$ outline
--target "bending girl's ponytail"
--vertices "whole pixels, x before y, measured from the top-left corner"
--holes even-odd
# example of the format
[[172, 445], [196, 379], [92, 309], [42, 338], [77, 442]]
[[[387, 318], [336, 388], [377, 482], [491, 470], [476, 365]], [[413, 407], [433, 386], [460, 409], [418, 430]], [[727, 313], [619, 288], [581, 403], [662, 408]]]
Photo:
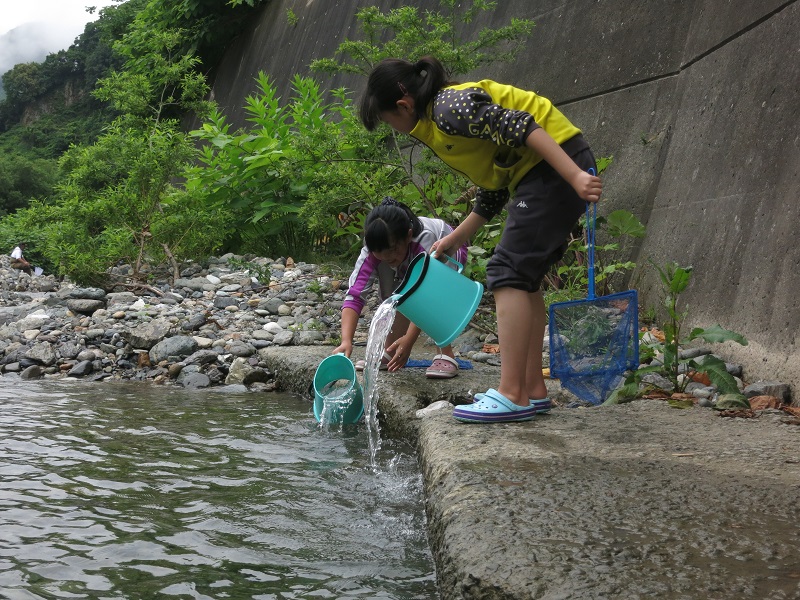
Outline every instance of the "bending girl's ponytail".
[[372, 209], [365, 219], [365, 232], [364, 236], [367, 249], [373, 252], [379, 252], [388, 249], [400, 240], [404, 239], [410, 229], [414, 238], [422, 232], [422, 223], [406, 204], [385, 196], [381, 204]]
[[426, 56], [413, 63], [400, 59], [384, 59], [374, 67], [368, 78], [367, 86], [360, 102], [360, 118], [365, 127], [370, 131], [375, 129], [380, 123], [380, 113], [386, 111], [396, 111], [397, 102], [407, 95], [414, 99], [416, 116], [421, 120], [427, 117], [427, 108], [441, 88], [449, 84], [444, 66], [434, 57]]
[[432, 56], [426, 56], [419, 59], [414, 65], [414, 71], [417, 81], [416, 93], [411, 95], [415, 98], [415, 111], [418, 118], [425, 118], [427, 107], [439, 91], [449, 83], [446, 72], [442, 63]]

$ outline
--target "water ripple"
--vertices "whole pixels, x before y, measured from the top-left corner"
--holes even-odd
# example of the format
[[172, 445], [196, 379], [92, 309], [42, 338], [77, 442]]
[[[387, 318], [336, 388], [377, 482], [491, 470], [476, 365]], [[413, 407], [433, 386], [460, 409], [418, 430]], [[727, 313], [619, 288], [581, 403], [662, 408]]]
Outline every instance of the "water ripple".
[[148, 386], [36, 384], [0, 379], [0, 573], [0, 597], [16, 599], [63, 598], [373, 598], [435, 598], [435, 578], [426, 538], [420, 476], [412, 452], [399, 441], [384, 441], [376, 472], [371, 466], [368, 434], [362, 426], [324, 432], [315, 425], [309, 401], [287, 395], [251, 394], [223, 396]]

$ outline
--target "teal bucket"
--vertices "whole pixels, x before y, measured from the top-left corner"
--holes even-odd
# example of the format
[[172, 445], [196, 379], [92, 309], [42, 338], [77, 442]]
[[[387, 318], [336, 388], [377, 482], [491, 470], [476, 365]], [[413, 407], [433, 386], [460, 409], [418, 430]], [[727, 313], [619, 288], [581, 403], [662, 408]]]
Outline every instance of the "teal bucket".
[[354, 364], [343, 354], [336, 354], [326, 357], [318, 366], [313, 381], [314, 394], [315, 398], [313, 410], [316, 420], [321, 423], [324, 409], [326, 423], [356, 423], [361, 419], [364, 410], [362, 388], [357, 380]]
[[463, 266], [449, 256], [445, 257], [459, 267], [457, 271], [425, 253], [419, 253], [410, 263], [405, 277], [392, 296], [396, 309], [428, 335], [438, 347], [446, 347], [458, 337], [468, 325], [480, 302], [483, 292], [483, 286], [478, 282], [473, 281], [462, 274]]

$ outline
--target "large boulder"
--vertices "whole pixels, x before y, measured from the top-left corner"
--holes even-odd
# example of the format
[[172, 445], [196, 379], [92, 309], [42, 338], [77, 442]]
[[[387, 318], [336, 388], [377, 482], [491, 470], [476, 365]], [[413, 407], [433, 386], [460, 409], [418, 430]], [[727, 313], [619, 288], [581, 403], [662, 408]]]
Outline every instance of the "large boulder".
[[46, 366], [51, 366], [56, 363], [57, 358], [54, 350], [51, 344], [46, 342], [33, 344], [24, 355], [27, 358], [34, 361], [39, 364]]
[[155, 364], [170, 357], [174, 357], [183, 358], [191, 355], [197, 350], [198, 345], [194, 338], [190, 336], [177, 335], [172, 337], [166, 338], [155, 344], [150, 350], [149, 354], [151, 362]]
[[74, 313], [80, 314], [91, 315], [97, 310], [105, 308], [105, 304], [104, 300], [76, 298], [70, 298], [65, 303], [68, 309]]
[[168, 335], [172, 326], [169, 322], [165, 320], [157, 319], [141, 324], [127, 333], [127, 339], [133, 348], [149, 350]]
[[247, 359], [238, 356], [232, 363], [228, 374], [224, 382], [229, 385], [236, 384], [241, 384], [248, 385], [258, 382], [263, 383], [269, 381], [273, 376], [265, 369], [251, 365]]

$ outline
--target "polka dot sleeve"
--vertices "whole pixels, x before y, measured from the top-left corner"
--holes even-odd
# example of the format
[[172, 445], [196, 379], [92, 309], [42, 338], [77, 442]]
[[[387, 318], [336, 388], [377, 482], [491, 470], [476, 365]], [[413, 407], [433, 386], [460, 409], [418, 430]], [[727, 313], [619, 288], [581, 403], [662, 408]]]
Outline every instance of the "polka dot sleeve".
[[523, 147], [529, 134], [535, 129], [540, 127], [534, 120], [531, 114], [524, 111], [505, 108], [493, 102], [491, 96], [483, 89], [476, 87], [462, 90], [445, 88], [436, 97], [433, 108], [433, 119], [438, 127], [447, 134], [468, 137], [474, 137], [491, 140], [500, 146]]
[[510, 198], [510, 193], [508, 189], [490, 190], [479, 188], [475, 198], [474, 206], [472, 211], [485, 219], [490, 220], [496, 215], [500, 213]]

